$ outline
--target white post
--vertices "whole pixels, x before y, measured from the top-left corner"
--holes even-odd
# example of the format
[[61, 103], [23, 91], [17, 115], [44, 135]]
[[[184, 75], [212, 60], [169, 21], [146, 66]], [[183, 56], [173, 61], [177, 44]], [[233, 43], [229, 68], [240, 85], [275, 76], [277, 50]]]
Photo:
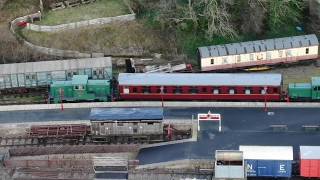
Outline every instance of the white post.
[[219, 125], [219, 131], [220, 133], [222, 129], [221, 125], [221, 122], [222, 120], [220, 116]]
[[198, 113], [197, 123], [198, 131], [200, 131], [200, 125], [199, 121], [200, 115]]

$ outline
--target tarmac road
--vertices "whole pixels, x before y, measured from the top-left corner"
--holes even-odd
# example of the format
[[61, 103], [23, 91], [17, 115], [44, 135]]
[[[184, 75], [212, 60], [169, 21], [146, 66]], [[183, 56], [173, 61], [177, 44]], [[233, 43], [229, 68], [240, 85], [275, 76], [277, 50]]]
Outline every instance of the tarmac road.
[[[159, 163], [169, 161], [189, 158], [190, 159], [204, 159], [213, 158], [215, 150], [222, 149], [238, 149], [239, 145], [263, 145], [286, 146], [294, 146], [294, 152], [296, 160], [297, 158], [299, 145], [320, 145], [320, 141], [317, 140], [320, 138], [320, 132], [307, 132], [302, 129], [302, 125], [320, 125], [320, 113], [319, 109], [304, 109], [286, 108], [270, 109], [266, 112], [260, 108], [212, 108], [211, 113], [221, 113], [222, 117], [222, 133], [218, 132], [218, 122], [203, 122], [200, 124], [201, 130], [199, 137], [198, 142], [192, 142], [145, 149], [141, 150], [138, 156], [141, 164]], [[198, 108], [193, 108], [191, 109], [172, 109], [166, 110], [166, 118], [186, 118], [198, 112], [206, 113], [210, 109]], [[282, 124], [288, 126], [288, 131], [284, 132], [274, 132], [270, 127], [270, 125], [276, 125]]]

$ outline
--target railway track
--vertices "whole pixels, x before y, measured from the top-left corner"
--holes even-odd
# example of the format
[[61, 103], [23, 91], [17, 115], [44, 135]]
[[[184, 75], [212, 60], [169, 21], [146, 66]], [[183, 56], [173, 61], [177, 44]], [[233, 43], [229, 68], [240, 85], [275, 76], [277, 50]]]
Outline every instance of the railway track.
[[0, 148], [4, 148], [35, 147], [45, 147], [49, 146], [74, 145], [102, 145], [106, 144], [113, 145], [119, 145], [124, 144], [122, 145], [137, 144], [149, 144], [163, 142], [158, 140], [151, 141], [137, 140], [124, 142], [126, 141], [94, 141], [89, 137], [77, 139], [72, 139], [50, 138], [45, 138], [45, 139], [26, 137], [0, 137]]
[[47, 98], [46, 98], [48, 94], [47, 92], [40, 91], [38, 92], [26, 93], [8, 94], [0, 94], [0, 105], [11, 105], [28, 104], [42, 104], [47, 103]]

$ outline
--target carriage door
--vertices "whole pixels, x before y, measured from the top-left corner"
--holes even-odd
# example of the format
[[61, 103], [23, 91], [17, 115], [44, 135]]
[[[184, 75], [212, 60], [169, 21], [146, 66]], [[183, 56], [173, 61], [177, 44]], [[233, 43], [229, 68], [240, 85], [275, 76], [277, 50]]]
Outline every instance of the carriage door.
[[320, 99], [320, 77], [312, 77], [312, 98], [313, 100], [317, 100]]

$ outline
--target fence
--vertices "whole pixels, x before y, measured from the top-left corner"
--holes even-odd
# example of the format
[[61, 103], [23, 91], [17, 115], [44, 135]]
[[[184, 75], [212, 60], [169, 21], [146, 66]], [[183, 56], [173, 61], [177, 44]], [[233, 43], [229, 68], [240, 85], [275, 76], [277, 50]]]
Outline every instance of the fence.
[[102, 26], [108, 24], [115, 22], [126, 22], [135, 20], [135, 15], [134, 13], [132, 14], [123, 15], [112, 17], [99, 18], [95, 19], [77, 22], [64, 24], [52, 26], [36, 25], [37, 24], [28, 23], [26, 28], [29, 30], [30, 30], [38, 32], [56, 32], [69, 30], [81, 28], [96, 27]]

